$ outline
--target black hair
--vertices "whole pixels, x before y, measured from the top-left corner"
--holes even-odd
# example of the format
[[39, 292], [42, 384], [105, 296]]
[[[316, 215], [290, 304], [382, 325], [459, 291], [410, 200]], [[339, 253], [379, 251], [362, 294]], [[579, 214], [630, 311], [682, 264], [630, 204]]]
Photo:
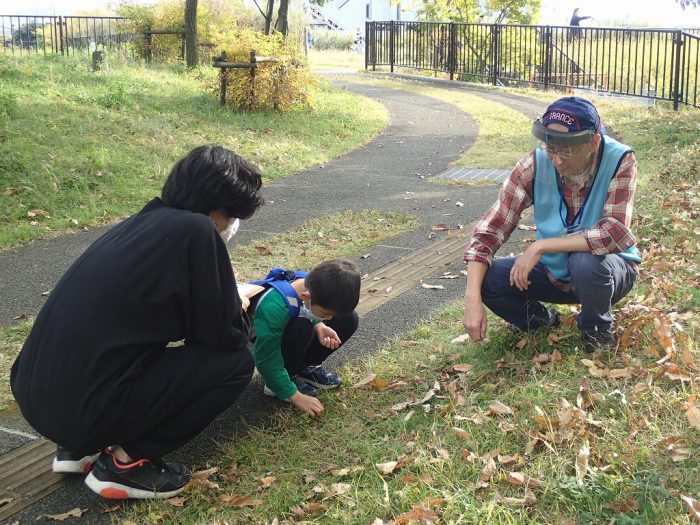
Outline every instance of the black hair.
[[359, 302], [361, 275], [358, 267], [351, 261], [344, 259], [332, 259], [321, 263], [311, 270], [305, 279], [305, 286], [311, 297], [312, 303], [330, 311], [336, 316], [344, 316], [350, 314], [355, 308]]
[[203, 145], [195, 148], [174, 165], [163, 187], [161, 198], [165, 205], [207, 215], [211, 212], [218, 209], [224, 210], [229, 218], [248, 219], [265, 202], [259, 191], [262, 185], [262, 176], [259, 170], [234, 152], [220, 146]]

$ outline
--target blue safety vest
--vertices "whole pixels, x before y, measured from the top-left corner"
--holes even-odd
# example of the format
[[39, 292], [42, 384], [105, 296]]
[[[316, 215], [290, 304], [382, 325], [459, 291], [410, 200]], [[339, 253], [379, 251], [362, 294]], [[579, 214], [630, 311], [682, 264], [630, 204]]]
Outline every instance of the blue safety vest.
[[262, 286], [267, 289], [272, 288], [282, 295], [286, 302], [289, 314], [292, 319], [298, 316], [302, 302], [296, 291], [291, 284], [294, 280], [305, 278], [309, 272], [297, 270], [297, 271], [286, 270], [282, 268], [273, 268], [268, 274], [265, 279], [255, 281], [251, 281], [251, 284]]
[[[536, 239], [543, 239], [561, 237], [570, 232], [591, 228], [601, 219], [610, 183], [615, 175], [625, 154], [632, 150], [629, 147], [603, 134], [601, 145], [603, 149], [596, 176], [584, 200], [582, 207], [570, 223], [567, 223], [567, 208], [564, 200], [561, 180], [554, 167], [544, 151], [539, 149], [535, 150], [536, 168], [534, 187], [534, 214], [537, 231]], [[570, 281], [568, 265], [569, 253], [544, 253], [540, 260], [559, 281]], [[635, 245], [618, 254], [624, 258], [640, 264], [641, 257]]]

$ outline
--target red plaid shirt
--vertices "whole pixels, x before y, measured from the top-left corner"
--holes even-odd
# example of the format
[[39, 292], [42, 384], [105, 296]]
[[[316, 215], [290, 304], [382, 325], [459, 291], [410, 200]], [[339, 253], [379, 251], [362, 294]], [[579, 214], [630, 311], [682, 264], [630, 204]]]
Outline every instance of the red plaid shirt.
[[[533, 189], [535, 172], [533, 151], [519, 161], [502, 187], [498, 198], [475, 227], [471, 241], [464, 253], [464, 261], [479, 261], [490, 265], [495, 253], [509, 237], [517, 226], [523, 212], [533, 204]], [[598, 255], [622, 252], [635, 244], [635, 238], [630, 229], [633, 208], [637, 169], [634, 152], [629, 152], [623, 159], [616, 174], [610, 183], [601, 219], [592, 227], [577, 233], [585, 237], [591, 253]], [[564, 179], [564, 198], [568, 208], [567, 222], [575, 217], [584, 201], [587, 192], [597, 171], [598, 155], [595, 155], [595, 163], [585, 184], [579, 189], [569, 187]], [[552, 282], [561, 286], [568, 284], [559, 282], [550, 274]]]

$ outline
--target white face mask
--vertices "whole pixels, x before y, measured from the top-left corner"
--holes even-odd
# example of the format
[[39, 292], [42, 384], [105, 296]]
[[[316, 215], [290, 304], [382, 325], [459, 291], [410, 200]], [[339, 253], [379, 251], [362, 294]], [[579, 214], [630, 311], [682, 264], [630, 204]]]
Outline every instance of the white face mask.
[[309, 319], [312, 323], [317, 323], [325, 321], [326, 319], [316, 315], [310, 309], [306, 307], [303, 303], [300, 307], [299, 316]]
[[240, 220], [237, 218], [231, 218], [226, 228], [219, 233], [223, 239], [225, 243], [228, 243], [238, 230], [240, 225]]

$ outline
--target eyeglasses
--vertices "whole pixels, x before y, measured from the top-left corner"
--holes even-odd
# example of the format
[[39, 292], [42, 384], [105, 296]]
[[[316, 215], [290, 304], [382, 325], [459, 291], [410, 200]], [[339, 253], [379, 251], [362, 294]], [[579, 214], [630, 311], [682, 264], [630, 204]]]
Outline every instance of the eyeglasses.
[[539, 149], [546, 153], [550, 161], [555, 155], [561, 160], [569, 160], [576, 156], [585, 146], [585, 145], [580, 146], [576, 148], [569, 146], [560, 146], [548, 145], [543, 142], [539, 144]]

